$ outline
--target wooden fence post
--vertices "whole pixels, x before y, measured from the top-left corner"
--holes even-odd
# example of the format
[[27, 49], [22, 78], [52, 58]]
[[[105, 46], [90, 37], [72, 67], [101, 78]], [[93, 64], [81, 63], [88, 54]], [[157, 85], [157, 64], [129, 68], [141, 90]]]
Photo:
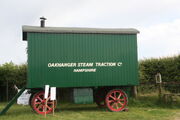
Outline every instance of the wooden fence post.
[[132, 89], [132, 94], [135, 99], [137, 99], [137, 86], [133, 86]]
[[158, 73], [155, 75], [156, 82], [158, 85], [158, 89], [159, 99], [163, 98], [162, 97], [162, 80], [161, 75], [162, 74]]

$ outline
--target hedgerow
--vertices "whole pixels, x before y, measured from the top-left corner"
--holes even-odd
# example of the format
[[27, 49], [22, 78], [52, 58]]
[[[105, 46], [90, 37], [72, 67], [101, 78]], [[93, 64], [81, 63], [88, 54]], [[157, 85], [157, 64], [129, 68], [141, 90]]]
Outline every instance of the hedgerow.
[[[180, 82], [180, 55], [178, 55], [173, 57], [159, 58], [155, 58], [140, 60], [139, 63], [139, 77], [140, 83], [154, 83], [155, 81], [155, 76], [157, 73], [161, 73], [163, 82]], [[17, 65], [12, 62], [8, 63], [7, 63], [0, 65], [0, 101], [3, 101], [7, 99], [7, 87], [8, 89], [8, 99], [11, 99], [14, 95], [16, 93], [13, 87], [16, 85], [20, 88], [21, 88], [26, 85], [27, 79], [27, 64], [25, 64]], [[176, 89], [176, 87], [171, 87], [174, 89]]]

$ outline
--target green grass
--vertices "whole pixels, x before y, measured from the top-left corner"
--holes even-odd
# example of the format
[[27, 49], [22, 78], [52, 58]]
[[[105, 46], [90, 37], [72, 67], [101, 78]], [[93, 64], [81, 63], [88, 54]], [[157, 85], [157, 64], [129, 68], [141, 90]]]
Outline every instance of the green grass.
[[[123, 120], [121, 119], [128, 120], [169, 120], [180, 119], [180, 117], [178, 113], [180, 113], [180, 105], [178, 104], [164, 104], [157, 101], [157, 97], [153, 95], [152, 96], [148, 95], [148, 96], [141, 95], [138, 100], [131, 99], [128, 106], [129, 110], [128, 112], [110, 112], [106, 110], [108, 109], [103, 108], [99, 108], [94, 104], [81, 104], [63, 103], [61, 104], [59, 103], [55, 112], [55, 116], [52, 116], [52, 114], [48, 114], [47, 116], [47, 120]], [[7, 114], [3, 116], [0, 116], [0, 120], [39, 120], [44, 119], [44, 116], [34, 113], [29, 106], [12, 105], [14, 106], [9, 110]], [[5, 104], [6, 103], [1, 103], [0, 105], [0, 109], [2, 109]]]

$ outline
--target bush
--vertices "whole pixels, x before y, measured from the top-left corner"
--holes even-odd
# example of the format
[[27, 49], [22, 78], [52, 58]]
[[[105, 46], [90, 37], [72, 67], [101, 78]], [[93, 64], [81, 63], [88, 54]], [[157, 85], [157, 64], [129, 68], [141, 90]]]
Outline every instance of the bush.
[[140, 82], [153, 82], [151, 83], [155, 82], [155, 76], [157, 73], [161, 73], [163, 82], [180, 82], [180, 55], [173, 57], [162, 58], [156, 59], [151, 59], [141, 60], [139, 63], [139, 68]]
[[[21, 87], [25, 86], [27, 77], [27, 66], [26, 64], [16, 65], [14, 63], [10, 62], [11, 63], [6, 63], [2, 65], [0, 65], [0, 88], [1, 92], [0, 97], [1, 98], [0, 101], [4, 101], [8, 97], [8, 99], [11, 99], [13, 97], [16, 92], [14, 89], [14, 85], [16, 85], [20, 88], [23, 88]], [[8, 95], [7, 94], [8, 91]]]
[[[164, 58], [155, 59], [151, 59], [141, 60], [139, 63], [139, 74], [140, 82], [143, 83], [155, 83], [155, 76], [157, 73], [161, 73], [162, 79], [163, 82], [167, 82], [168, 84], [166, 84], [163, 86], [165, 90], [170, 91], [168, 92], [179, 93], [180, 91], [180, 84], [169, 84], [171, 83], [180, 83], [180, 55], [177, 56]], [[138, 88], [142, 88], [143, 85]], [[150, 90], [149, 88], [148, 90]], [[143, 89], [142, 91], [144, 91]]]

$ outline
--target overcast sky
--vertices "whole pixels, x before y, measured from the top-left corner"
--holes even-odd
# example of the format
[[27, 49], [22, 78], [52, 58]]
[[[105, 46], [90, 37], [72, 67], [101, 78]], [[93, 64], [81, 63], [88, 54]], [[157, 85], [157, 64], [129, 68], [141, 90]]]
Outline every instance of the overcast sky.
[[22, 25], [28, 25], [39, 26], [39, 17], [44, 15], [47, 19], [46, 24], [47, 26], [64, 27], [84, 27], [107, 28], [136, 28], [141, 32], [138, 36], [138, 49], [139, 59], [143, 59], [148, 58], [155, 57], [155, 58], [175, 55], [180, 54], [180, 0], [0, 0], [0, 64], [11, 61], [17, 64], [25, 63], [27, 59], [26, 50], [27, 43], [24, 41], [22, 41]]

